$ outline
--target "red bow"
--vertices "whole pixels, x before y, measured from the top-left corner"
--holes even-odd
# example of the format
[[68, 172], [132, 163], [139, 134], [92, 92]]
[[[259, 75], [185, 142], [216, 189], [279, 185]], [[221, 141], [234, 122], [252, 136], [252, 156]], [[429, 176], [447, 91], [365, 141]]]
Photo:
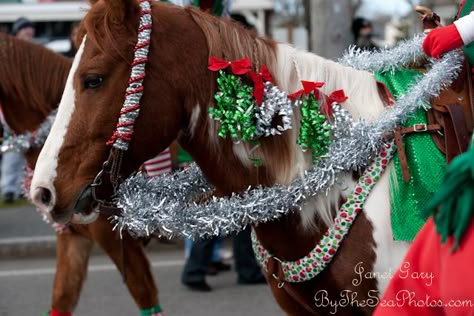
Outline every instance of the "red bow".
[[348, 99], [349, 98], [345, 95], [344, 90], [340, 89], [341, 90], [337, 90], [331, 93], [328, 99], [329, 106], [330, 104], [331, 106], [334, 102], [337, 103], [342, 103]]
[[317, 89], [322, 87], [325, 84], [322, 82], [317, 82], [305, 81], [301, 81], [302, 84], [304, 88], [292, 94], [288, 95], [288, 98], [293, 99], [295, 99], [299, 97], [303, 94], [309, 94], [309, 93], [318, 91]]
[[332, 109], [331, 105], [334, 103], [339, 103], [339, 104], [347, 100], [349, 98], [345, 95], [344, 90], [340, 89], [333, 92], [328, 96], [325, 95], [321, 92], [317, 90], [314, 91], [315, 97], [315, 98], [321, 102], [321, 113], [326, 114], [324, 115], [330, 116], [332, 113]]
[[242, 59], [234, 61], [227, 61], [214, 57], [210, 57], [209, 60], [209, 64], [208, 69], [212, 71], [217, 71], [223, 69], [225, 69], [230, 65], [232, 73], [237, 75], [241, 75], [247, 73], [252, 70], [251, 69], [251, 63], [249, 59], [247, 58]]
[[254, 86], [253, 95], [258, 105], [261, 105], [263, 101], [264, 87], [264, 82], [271, 82], [273, 81], [270, 73], [268, 69], [265, 65], [262, 65], [259, 72], [250, 72], [250, 77], [253, 82], [254, 82]]

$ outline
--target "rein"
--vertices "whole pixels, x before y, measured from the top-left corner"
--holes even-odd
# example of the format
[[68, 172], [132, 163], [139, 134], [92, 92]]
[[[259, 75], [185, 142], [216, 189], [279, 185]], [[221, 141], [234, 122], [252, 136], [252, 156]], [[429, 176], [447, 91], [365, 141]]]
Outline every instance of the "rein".
[[145, 68], [148, 58], [152, 27], [151, 4], [151, 0], [139, 0], [140, 15], [138, 33], [138, 39], [134, 49], [134, 57], [131, 66], [131, 72], [127, 88], [125, 94], [125, 99], [120, 114], [116, 129], [107, 143], [108, 146], [112, 146], [108, 158], [90, 186], [84, 190], [90, 189], [94, 201], [97, 205], [100, 212], [109, 215], [115, 215], [120, 214], [120, 209], [116, 207], [112, 201], [108, 201], [99, 197], [98, 188], [102, 186], [105, 181], [104, 176], [107, 176], [108, 180], [112, 186], [113, 190], [112, 198], [116, 196], [118, 188], [122, 181], [120, 173], [123, 157], [125, 153], [128, 149], [133, 135], [135, 122], [139, 115], [141, 103], [140, 102], [144, 91], [143, 82], [146, 75]]

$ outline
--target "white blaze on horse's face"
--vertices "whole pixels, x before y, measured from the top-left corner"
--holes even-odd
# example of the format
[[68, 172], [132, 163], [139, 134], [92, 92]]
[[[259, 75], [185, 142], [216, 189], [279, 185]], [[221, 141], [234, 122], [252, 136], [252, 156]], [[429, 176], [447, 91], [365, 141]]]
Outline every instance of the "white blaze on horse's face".
[[[46, 141], [37, 161], [30, 191], [33, 201], [37, 207], [47, 212], [51, 211], [56, 202], [56, 195], [54, 187], [54, 182], [57, 176], [58, 156], [64, 140], [70, 121], [72, 115], [75, 109], [75, 91], [73, 85], [74, 78], [84, 50], [85, 42], [85, 36], [78, 50], [69, 73], [61, 101], [59, 106], [57, 115], [49, 136]], [[84, 223], [84, 219], [78, 219], [79, 222]]]

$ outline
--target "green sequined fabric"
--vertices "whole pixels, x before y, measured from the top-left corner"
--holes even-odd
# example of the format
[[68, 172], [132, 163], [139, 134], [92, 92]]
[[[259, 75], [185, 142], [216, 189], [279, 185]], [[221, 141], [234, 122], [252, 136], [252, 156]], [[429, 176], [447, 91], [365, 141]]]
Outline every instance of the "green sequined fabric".
[[[422, 213], [424, 206], [438, 189], [446, 170], [446, 162], [444, 154], [436, 147], [430, 134], [426, 132], [406, 134], [403, 138], [403, 143], [407, 158], [410, 181], [406, 183], [403, 176], [398, 155], [394, 157], [395, 172], [390, 175], [391, 221], [394, 240], [401, 241], [412, 241], [427, 219]], [[396, 100], [408, 90], [420, 73], [413, 70], [401, 69], [392, 73], [376, 73], [374, 77], [386, 85]], [[404, 128], [416, 124], [427, 124], [426, 112], [421, 108], [405, 123]]]

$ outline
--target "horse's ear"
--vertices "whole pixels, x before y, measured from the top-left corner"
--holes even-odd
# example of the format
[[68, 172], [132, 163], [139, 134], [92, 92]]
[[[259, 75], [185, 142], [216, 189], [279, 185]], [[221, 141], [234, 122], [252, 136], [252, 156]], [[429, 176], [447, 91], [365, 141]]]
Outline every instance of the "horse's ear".
[[[136, 0], [104, 0], [106, 7], [107, 16], [110, 18], [112, 22], [120, 23], [124, 22], [127, 16], [138, 8], [138, 4], [137, 4]], [[94, 0], [97, 1], [99, 0]]]

